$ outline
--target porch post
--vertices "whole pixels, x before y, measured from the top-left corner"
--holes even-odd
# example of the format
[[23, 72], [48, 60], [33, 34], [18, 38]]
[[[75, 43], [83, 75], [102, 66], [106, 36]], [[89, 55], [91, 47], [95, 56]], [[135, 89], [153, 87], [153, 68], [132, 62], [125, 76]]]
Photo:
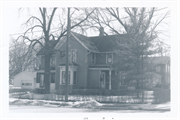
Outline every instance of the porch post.
[[111, 90], [111, 70], [109, 70], [109, 90]]

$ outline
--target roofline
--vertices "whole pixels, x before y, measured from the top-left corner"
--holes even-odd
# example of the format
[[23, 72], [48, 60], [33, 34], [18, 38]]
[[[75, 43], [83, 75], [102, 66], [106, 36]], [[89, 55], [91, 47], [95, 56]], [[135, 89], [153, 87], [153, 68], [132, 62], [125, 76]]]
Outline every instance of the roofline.
[[[71, 32], [72, 36], [85, 48], [90, 51], [94, 52], [98, 52], [97, 51], [93, 51], [88, 49], [77, 37], [72, 33], [74, 32]], [[87, 38], [89, 38], [88, 36]]]
[[23, 71], [13, 76], [13, 78], [25, 72], [27, 73], [28, 72], [34, 73], [35, 74], [37, 72], [33, 71], [34, 72], [28, 71]]

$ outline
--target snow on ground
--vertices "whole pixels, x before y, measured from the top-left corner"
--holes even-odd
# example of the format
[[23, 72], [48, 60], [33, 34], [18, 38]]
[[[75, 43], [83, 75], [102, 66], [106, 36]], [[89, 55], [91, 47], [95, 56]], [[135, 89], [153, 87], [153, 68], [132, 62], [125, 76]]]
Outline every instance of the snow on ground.
[[55, 107], [67, 107], [82, 108], [98, 108], [102, 106], [103, 105], [94, 100], [86, 101], [81, 101], [71, 102], [57, 101], [53, 101], [41, 100], [37, 100], [21, 99], [16, 99], [12, 98], [9, 100], [9, 104], [12, 105], [25, 105], [36, 106], [40, 106]]

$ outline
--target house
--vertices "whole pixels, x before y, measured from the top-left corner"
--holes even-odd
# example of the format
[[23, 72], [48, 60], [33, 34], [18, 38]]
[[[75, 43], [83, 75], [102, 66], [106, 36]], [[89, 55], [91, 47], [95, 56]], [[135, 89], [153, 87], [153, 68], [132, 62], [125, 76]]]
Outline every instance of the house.
[[[101, 28], [100, 33], [100, 35], [95, 37], [89, 37], [73, 32], [70, 33], [69, 48], [69, 87], [73, 89], [84, 89], [82, 88], [91, 89], [118, 89], [118, 87], [124, 84], [117, 78], [117, 74], [116, 70], [112, 67], [115, 62], [120, 58], [115, 54], [114, 49], [116, 46], [116, 42], [115, 42], [117, 35], [104, 36], [103, 34], [103, 30]], [[50, 79], [51, 83], [50, 88], [52, 89], [56, 89], [56, 90], [64, 88], [65, 84], [65, 66], [66, 60], [65, 56], [66, 56], [65, 52], [66, 48], [66, 37], [64, 37], [58, 42], [52, 39], [51, 43], [54, 48], [54, 52], [50, 61], [51, 70]], [[41, 63], [40, 68], [36, 71], [37, 73], [36, 88], [44, 88], [44, 48], [42, 48], [38, 53], [37, 55], [41, 61]], [[127, 40], [127, 36], [124, 34], [122, 35], [118, 35], [122, 41]]]
[[18, 87], [22, 89], [34, 89], [35, 88], [36, 78], [36, 72], [22, 71], [24, 72], [21, 72], [13, 77], [13, 87]]

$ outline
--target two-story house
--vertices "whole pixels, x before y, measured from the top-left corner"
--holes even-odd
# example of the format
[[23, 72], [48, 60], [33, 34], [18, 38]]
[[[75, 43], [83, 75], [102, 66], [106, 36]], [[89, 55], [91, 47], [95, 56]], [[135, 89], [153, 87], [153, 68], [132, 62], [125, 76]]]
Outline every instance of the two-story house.
[[[112, 67], [115, 62], [120, 58], [115, 54], [114, 49], [116, 47], [116, 43], [115, 41], [117, 37], [117, 35], [113, 35], [105, 36], [103, 34], [103, 30], [100, 30], [100, 35], [95, 37], [89, 37], [73, 32], [70, 33], [69, 48], [69, 86], [73, 89], [79, 89], [83, 88], [90, 89], [118, 89], [119, 85], [119, 81], [116, 76], [117, 74], [116, 70]], [[55, 89], [57, 90], [65, 87], [65, 75], [66, 51], [65, 53], [66, 47], [66, 37], [62, 37], [62, 38], [58, 43], [55, 41], [51, 41], [51, 43], [54, 47], [55, 52], [52, 56], [51, 61], [51, 76], [50, 74], [51, 82], [51, 89]], [[37, 71], [37, 75], [36, 88], [43, 88], [44, 86], [44, 63], [43, 48], [37, 53], [38, 57], [40, 57], [41, 61], [41, 65], [39, 70]], [[123, 35], [118, 35], [119, 38], [123, 40], [127, 39], [127, 37], [124, 33]]]

